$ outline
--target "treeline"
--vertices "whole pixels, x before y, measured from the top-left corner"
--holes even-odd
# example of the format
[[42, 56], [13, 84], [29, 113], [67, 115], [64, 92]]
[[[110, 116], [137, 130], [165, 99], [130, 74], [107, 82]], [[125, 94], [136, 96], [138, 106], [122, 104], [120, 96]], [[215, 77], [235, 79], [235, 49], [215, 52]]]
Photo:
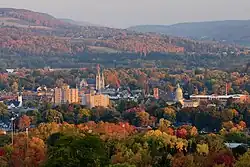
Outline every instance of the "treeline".
[[[248, 94], [250, 91], [250, 76], [241, 72], [217, 70], [202, 68], [196, 68], [188, 69], [178, 66], [169, 66], [169, 68], [120, 68], [121, 64], [119, 61], [115, 62], [112, 61], [112, 56], [110, 55], [108, 64], [111, 68], [104, 69], [105, 81], [106, 84], [117, 89], [117, 83], [120, 82], [120, 85], [126, 87], [128, 86], [132, 89], [140, 88], [143, 89], [148, 89], [144, 86], [149, 86], [150, 89], [157, 87], [161, 90], [169, 93], [174, 91], [177, 83], [181, 85], [184, 93], [193, 94], [213, 94], [226, 95], [226, 82], [227, 86], [228, 94]], [[92, 64], [86, 64], [80, 68], [70, 70], [62, 69], [58, 71], [49, 71], [46, 69], [35, 69], [31, 70], [25, 69], [19, 69], [15, 74], [8, 74], [4, 73], [0, 74], [0, 78], [1, 90], [5, 89], [12, 92], [11, 87], [14, 82], [20, 81], [22, 86], [26, 89], [30, 89], [33, 87], [43, 86], [44, 85], [50, 88], [61, 87], [57, 83], [65, 82], [66, 83], [73, 87], [79, 84], [82, 79], [94, 79], [96, 74], [96, 62], [93, 61]], [[61, 63], [61, 60], [57, 60], [53, 63]], [[15, 59], [10, 59], [13, 64]], [[41, 63], [36, 60], [35, 61], [41, 65]], [[117, 62], [117, 68], [114, 67]], [[149, 83], [147, 85], [143, 84], [147, 82]], [[135, 66], [136, 64], [136, 60], [134, 60]], [[132, 60], [129, 65], [131, 67]], [[140, 67], [140, 63], [136, 65]], [[1, 72], [5, 72], [4, 68]], [[64, 67], [67, 67], [66, 63]], [[66, 60], [62, 60], [63, 61], [67, 62]]]
[[[107, 68], [115, 67], [134, 68], [150, 68], [154, 67], [163, 68], [184, 68], [188, 69], [199, 68], [212, 68], [226, 70], [233, 70], [237, 69], [241, 70], [242, 66], [246, 64], [250, 58], [247, 56], [242, 55], [236, 57], [232, 55], [230, 56], [199, 55], [168, 54], [156, 53], [150, 53], [145, 57], [138, 53], [121, 52], [117, 53], [100, 53], [92, 52], [88, 51], [88, 47], [77, 43], [72, 45], [69, 41], [65, 41], [57, 45], [50, 43], [58, 40], [56, 38], [52, 38], [53, 40], [49, 42], [46, 42], [47, 38], [40, 37], [38, 43], [44, 42], [48, 44], [44, 45], [41, 45], [41, 47], [34, 47], [33, 43], [28, 45], [24, 43], [21, 45], [16, 43], [12, 45], [13, 49], [2, 48], [0, 50], [1, 68], [20, 68], [24, 67], [29, 68], [42, 68], [49, 66], [52, 68], [78, 68], [83, 67], [90, 66], [97, 63], [102, 65]], [[23, 44], [26, 48], [20, 48]], [[32, 45], [33, 47], [27, 47]], [[16, 51], [12, 50], [15, 48]], [[78, 52], [74, 54], [74, 52]]]

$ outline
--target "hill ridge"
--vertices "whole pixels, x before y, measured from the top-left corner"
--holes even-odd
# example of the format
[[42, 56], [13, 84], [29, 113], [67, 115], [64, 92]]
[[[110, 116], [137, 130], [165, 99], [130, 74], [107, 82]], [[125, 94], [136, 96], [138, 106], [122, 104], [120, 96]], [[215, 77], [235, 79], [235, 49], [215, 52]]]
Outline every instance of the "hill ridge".
[[250, 43], [250, 39], [248, 33], [250, 30], [250, 20], [248, 19], [246, 20], [223, 20], [195, 22], [186, 22], [169, 25], [141, 25], [129, 27], [128, 30], [129, 30], [146, 33], [144, 32], [151, 32], [169, 35], [183, 37], [187, 37], [200, 40], [216, 40], [222, 42], [241, 44], [245, 45], [249, 45]]
[[[143, 63], [147, 62], [146, 66], [159, 63], [160, 66], [167, 64], [172, 66], [192, 62], [192, 65], [206, 65], [208, 59], [212, 65], [218, 65], [227, 59], [221, 56], [227, 56], [229, 62], [233, 56], [235, 60], [239, 54], [241, 56], [245, 48], [237, 46], [220, 43], [212, 41], [202, 41], [192, 40], [181, 37], [171, 37], [166, 35], [162, 35], [147, 33], [139, 33], [124, 29], [111, 28], [107, 27], [87, 26], [79, 26], [63, 22], [56, 18], [48, 14], [19, 9], [20, 10], [10, 9], [0, 9], [0, 57], [2, 66], [16, 66], [20, 67], [25, 66], [29, 67], [46, 66], [50, 65], [60, 67], [60, 65], [65, 67], [78, 65], [83, 66], [89, 63], [105, 63], [111, 65], [114, 60], [126, 66], [133, 66], [135, 67], [144, 66]], [[219, 62], [215, 62], [218, 58]], [[205, 55], [205, 60], [202, 59]]]

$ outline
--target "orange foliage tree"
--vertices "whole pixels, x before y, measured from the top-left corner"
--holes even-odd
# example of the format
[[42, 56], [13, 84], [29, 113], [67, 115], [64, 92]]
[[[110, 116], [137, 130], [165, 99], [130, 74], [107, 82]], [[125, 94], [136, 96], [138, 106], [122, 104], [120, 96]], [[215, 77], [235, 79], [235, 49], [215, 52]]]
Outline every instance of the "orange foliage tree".
[[23, 115], [19, 120], [18, 126], [20, 130], [24, 130], [24, 129], [29, 127], [31, 123], [31, 120], [29, 116], [25, 115]]
[[81, 124], [77, 126], [81, 131], [86, 132], [92, 133], [100, 135], [102, 139], [106, 140], [111, 139], [116, 139], [120, 140], [136, 132], [135, 127], [130, 125], [127, 123], [120, 123], [116, 124], [112, 123], [102, 122], [97, 123], [97, 124], [93, 122], [89, 122], [85, 124]]
[[32, 167], [37, 167], [43, 164], [46, 159], [46, 146], [44, 142], [44, 141], [39, 138], [33, 137], [31, 139], [27, 137], [28, 136], [24, 133], [20, 133], [16, 136], [15, 136], [13, 148], [13, 151], [11, 155], [11, 160], [14, 167], [19, 167], [23, 166]]
[[186, 138], [190, 138], [194, 137], [198, 135], [198, 132], [196, 127], [187, 125], [184, 125], [178, 128], [176, 133], [177, 137], [184, 138], [184, 139]]

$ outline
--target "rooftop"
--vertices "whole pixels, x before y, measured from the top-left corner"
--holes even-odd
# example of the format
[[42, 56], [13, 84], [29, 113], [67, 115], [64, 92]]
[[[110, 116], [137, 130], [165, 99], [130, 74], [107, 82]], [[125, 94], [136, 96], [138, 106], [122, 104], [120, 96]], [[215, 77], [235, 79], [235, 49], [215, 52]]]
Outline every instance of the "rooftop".
[[225, 143], [225, 145], [229, 148], [235, 148], [239, 146], [243, 145], [243, 146], [247, 144], [241, 143]]
[[246, 95], [240, 94], [234, 94], [232, 95], [191, 95], [190, 98], [226, 98], [224, 99], [229, 98], [239, 98], [243, 96], [247, 96]]

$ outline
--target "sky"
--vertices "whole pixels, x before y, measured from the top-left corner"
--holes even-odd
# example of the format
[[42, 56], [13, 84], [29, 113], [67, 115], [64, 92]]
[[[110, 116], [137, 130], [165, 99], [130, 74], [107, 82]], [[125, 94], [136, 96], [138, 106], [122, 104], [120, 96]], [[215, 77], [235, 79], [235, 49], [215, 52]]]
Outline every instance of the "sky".
[[185, 22], [207, 21], [220, 20], [225, 20], [250, 19], [250, 0], [0, 0], [0, 7], [22, 8], [50, 14], [58, 18], [69, 18], [78, 21], [85, 21], [100, 25], [119, 28], [126, 28], [130, 26], [146, 24], [150, 25], [154, 24], [159, 25], [168, 25], [176, 23]]

